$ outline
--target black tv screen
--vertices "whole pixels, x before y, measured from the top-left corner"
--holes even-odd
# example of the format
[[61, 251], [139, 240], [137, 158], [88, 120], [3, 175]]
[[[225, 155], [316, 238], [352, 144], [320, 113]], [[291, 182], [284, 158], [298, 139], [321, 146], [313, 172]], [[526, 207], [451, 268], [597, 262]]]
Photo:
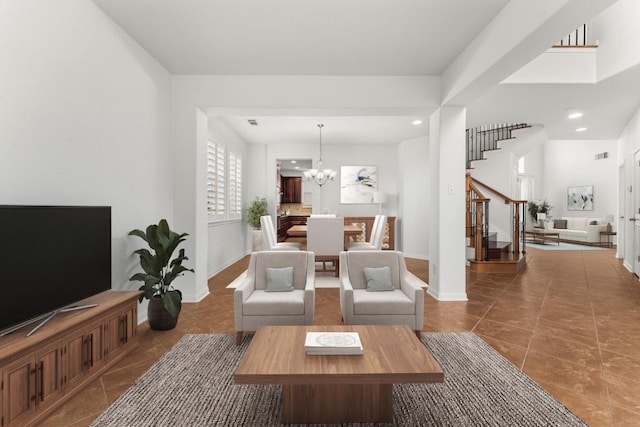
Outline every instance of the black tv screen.
[[111, 288], [111, 208], [88, 206], [7, 206], [0, 206], [0, 331], [63, 307]]

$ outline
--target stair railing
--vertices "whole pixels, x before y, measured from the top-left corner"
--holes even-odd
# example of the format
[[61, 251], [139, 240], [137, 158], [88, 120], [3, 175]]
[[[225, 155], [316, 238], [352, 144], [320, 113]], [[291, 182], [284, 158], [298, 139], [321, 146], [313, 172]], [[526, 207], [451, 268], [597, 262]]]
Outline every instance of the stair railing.
[[467, 161], [466, 168], [471, 169], [471, 162], [475, 160], [483, 160], [485, 151], [497, 150], [499, 141], [512, 139], [511, 131], [518, 129], [527, 128], [531, 125], [522, 123], [514, 124], [500, 123], [480, 127], [472, 128], [466, 130], [466, 153]]
[[490, 198], [485, 197], [479, 187], [481, 187], [490, 193], [493, 193], [497, 198], [502, 199], [504, 203], [510, 205], [510, 233], [512, 253], [517, 256], [526, 255], [526, 242], [523, 238], [526, 227], [526, 200], [517, 200], [505, 195], [497, 190], [478, 180], [472, 177], [470, 173], [466, 173], [467, 210], [466, 214], [467, 236], [471, 238], [471, 243], [475, 248], [475, 261], [488, 261], [489, 206]]
[[587, 39], [587, 24], [585, 23], [574, 31], [570, 33], [552, 47], [586, 47], [590, 46]]
[[473, 182], [469, 173], [466, 177], [466, 237], [470, 238], [470, 246], [474, 247], [474, 259], [477, 261], [488, 261], [489, 257], [489, 205], [490, 199], [486, 198]]

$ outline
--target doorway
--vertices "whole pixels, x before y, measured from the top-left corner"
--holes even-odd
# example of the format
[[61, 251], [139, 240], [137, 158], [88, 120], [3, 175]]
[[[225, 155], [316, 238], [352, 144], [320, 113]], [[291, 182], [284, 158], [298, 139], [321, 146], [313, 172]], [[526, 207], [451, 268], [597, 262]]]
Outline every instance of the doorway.
[[312, 212], [313, 204], [313, 190], [311, 185], [304, 177], [304, 172], [312, 167], [312, 159], [286, 159], [280, 158], [276, 160], [276, 207], [278, 214], [293, 215], [307, 215]]

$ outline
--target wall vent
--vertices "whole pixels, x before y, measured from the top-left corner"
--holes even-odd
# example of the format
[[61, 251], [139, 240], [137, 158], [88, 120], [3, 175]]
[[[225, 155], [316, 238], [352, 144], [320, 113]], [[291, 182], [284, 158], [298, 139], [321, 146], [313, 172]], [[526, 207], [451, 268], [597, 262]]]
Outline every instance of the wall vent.
[[599, 153], [595, 155], [595, 160], [607, 159], [608, 157], [608, 152], [602, 152], [604, 153]]
[[257, 120], [255, 119], [249, 119], [247, 120], [249, 124], [253, 126], [257, 126], [258, 124]]

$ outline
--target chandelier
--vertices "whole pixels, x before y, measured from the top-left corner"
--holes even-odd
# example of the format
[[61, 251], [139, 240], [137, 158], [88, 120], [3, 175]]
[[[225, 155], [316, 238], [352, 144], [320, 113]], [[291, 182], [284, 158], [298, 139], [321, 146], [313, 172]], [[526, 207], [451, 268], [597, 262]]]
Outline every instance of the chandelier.
[[317, 168], [311, 169], [304, 172], [305, 179], [312, 181], [320, 186], [324, 185], [327, 181], [334, 181], [337, 174], [337, 172], [331, 169], [323, 169], [322, 152], [322, 129], [325, 124], [318, 124], [319, 131], [320, 153], [320, 157], [317, 163]]

